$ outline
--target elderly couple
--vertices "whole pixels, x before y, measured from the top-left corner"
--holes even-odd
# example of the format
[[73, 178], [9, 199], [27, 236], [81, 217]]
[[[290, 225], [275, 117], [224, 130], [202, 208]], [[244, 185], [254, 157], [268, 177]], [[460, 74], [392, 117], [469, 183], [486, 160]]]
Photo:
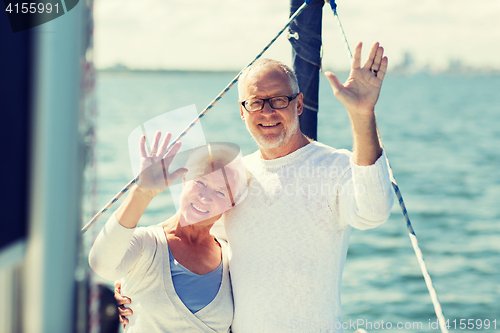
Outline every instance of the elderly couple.
[[[150, 186], [156, 173], [141, 173], [139, 183], [108, 221], [95, 242], [89, 257], [91, 266], [99, 275], [112, 280], [121, 278], [121, 294], [131, 299], [126, 328], [125, 332], [342, 332], [340, 324], [341, 308], [340, 299], [341, 281], [351, 228], [365, 229], [374, 228], [387, 220], [394, 199], [385, 158], [378, 139], [374, 110], [387, 68], [387, 59], [378, 43], [373, 44], [365, 64], [361, 65], [361, 42], [356, 47], [349, 78], [344, 85], [330, 72], [325, 73], [336, 96], [347, 109], [352, 123], [354, 141], [353, 152], [335, 149], [311, 140], [300, 132], [298, 120], [303, 108], [303, 98], [292, 70], [280, 62], [266, 59], [257, 61], [242, 74], [238, 85], [241, 117], [259, 147], [258, 151], [244, 158], [246, 173], [231, 166], [227, 156], [232, 155], [225, 146], [213, 147], [191, 158], [186, 167], [167, 174], [169, 181], [184, 175], [180, 207], [175, 215], [161, 224], [144, 228], [135, 227], [153, 197], [165, 188]], [[150, 156], [145, 152], [144, 137], [140, 144], [145, 167], [165, 153], [169, 135], [160, 143], [161, 134], [157, 133]], [[227, 242], [210, 234], [211, 227], [220, 219], [225, 230]], [[241, 182], [249, 187], [247, 197], [235, 206], [235, 201], [241, 196]], [[180, 146], [175, 146], [165, 159], [164, 171]], [[306, 174], [294, 172], [305, 166], [314, 169]]]

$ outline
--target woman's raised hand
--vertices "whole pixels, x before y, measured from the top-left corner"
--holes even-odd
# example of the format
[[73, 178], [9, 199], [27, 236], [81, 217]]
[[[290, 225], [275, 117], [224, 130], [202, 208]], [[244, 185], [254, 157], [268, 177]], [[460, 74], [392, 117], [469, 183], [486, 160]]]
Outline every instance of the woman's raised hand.
[[161, 132], [157, 131], [154, 137], [150, 153], [149, 155], [146, 150], [146, 137], [142, 136], [139, 143], [140, 155], [140, 173], [137, 185], [141, 188], [148, 191], [152, 196], [156, 195], [164, 190], [177, 179], [185, 173], [188, 169], [182, 168], [178, 169], [171, 173], [169, 173], [169, 167], [176, 154], [179, 150], [181, 146], [180, 141], [173, 145], [169, 152], [165, 155], [172, 135], [169, 133], [165, 136], [160, 145]]

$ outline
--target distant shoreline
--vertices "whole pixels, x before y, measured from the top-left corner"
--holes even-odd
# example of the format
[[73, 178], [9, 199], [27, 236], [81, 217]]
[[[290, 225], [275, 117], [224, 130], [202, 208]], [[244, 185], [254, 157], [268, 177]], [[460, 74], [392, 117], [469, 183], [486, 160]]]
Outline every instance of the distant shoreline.
[[97, 72], [102, 73], [120, 73], [149, 74], [147, 73], [156, 74], [199, 74], [205, 74], [224, 73], [236, 75], [239, 72], [235, 70], [186, 70], [178, 69], [180, 70], [174, 69], [140, 69], [118, 68], [107, 68], [103, 69], [97, 69]]
[[[230, 74], [234, 76], [238, 74], [238, 70], [199, 70], [177, 69], [132, 69], [125, 67], [110, 67], [112, 68], [97, 69], [97, 73], [128, 74], [185, 74], [189, 75], [220, 74]], [[494, 69], [475, 69], [468, 68], [460, 70], [425, 71], [412, 71], [390, 70], [387, 74], [394, 76], [435, 75], [456, 76], [500, 76], [500, 70]], [[323, 72], [327, 71], [331, 71], [340, 76], [348, 76], [348, 71], [337, 71], [329, 69], [324, 69]]]

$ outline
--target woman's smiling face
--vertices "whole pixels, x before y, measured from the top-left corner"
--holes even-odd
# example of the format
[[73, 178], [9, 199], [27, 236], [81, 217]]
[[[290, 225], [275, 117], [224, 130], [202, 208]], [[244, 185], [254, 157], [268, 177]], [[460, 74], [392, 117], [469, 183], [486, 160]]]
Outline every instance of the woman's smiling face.
[[[181, 219], [181, 226], [188, 225], [205, 221], [210, 222], [214, 222], [220, 218], [221, 214], [228, 210], [232, 207], [231, 196], [229, 192], [229, 184], [227, 184], [221, 169], [191, 180], [185, 180], [183, 184], [183, 191], [180, 200], [180, 207], [179, 211]], [[232, 171], [226, 169], [227, 178], [230, 183], [233, 178]]]

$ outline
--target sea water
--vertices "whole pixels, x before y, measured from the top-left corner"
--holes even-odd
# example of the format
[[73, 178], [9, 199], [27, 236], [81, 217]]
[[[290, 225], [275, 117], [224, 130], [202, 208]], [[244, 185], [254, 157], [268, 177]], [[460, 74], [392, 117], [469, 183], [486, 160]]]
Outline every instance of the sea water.
[[[500, 93], [500, 76], [454, 76], [422, 74], [407, 76], [387, 76], [376, 108], [378, 127], [396, 179], [399, 185], [421, 248], [451, 330], [459, 330], [461, 323], [468, 323], [467, 332], [477, 331], [489, 321], [489, 331], [500, 331]], [[389, 222], [373, 230], [361, 231], [353, 230], [343, 276], [342, 295], [344, 332], [353, 332], [355, 326], [374, 332], [425, 332], [436, 331], [434, 310], [409, 239], [404, 219], [396, 201]], [[200, 113], [237, 73], [167, 72], [145, 73], [102, 73], [98, 74], [97, 85], [98, 119], [97, 124], [97, 208], [101, 207], [133, 177], [128, 152], [128, 134], [139, 125], [156, 116], [194, 103]], [[229, 141], [238, 144], [245, 155], [257, 149], [240, 118], [236, 86], [201, 121], [206, 141]], [[348, 115], [342, 105], [336, 100], [326, 79], [321, 80], [318, 140], [333, 147], [352, 149], [352, 136]], [[174, 213], [171, 197], [166, 191], [153, 201], [140, 223], [146, 225], [159, 223]], [[94, 228], [99, 229], [109, 216], [109, 211]], [[318, 331], [311, 327], [310, 332]]]

